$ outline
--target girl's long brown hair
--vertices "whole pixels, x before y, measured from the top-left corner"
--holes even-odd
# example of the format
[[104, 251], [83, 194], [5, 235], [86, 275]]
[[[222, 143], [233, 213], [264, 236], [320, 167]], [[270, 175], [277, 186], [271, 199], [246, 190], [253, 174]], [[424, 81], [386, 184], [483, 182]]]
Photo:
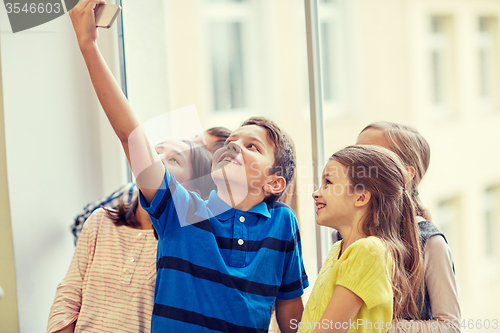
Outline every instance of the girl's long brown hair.
[[430, 146], [427, 141], [417, 130], [410, 126], [386, 121], [372, 123], [365, 127], [361, 132], [371, 128], [382, 130], [390, 145], [390, 149], [398, 155], [406, 166], [412, 166], [415, 170], [415, 174], [413, 178], [410, 182], [407, 190], [410, 193], [415, 205], [416, 214], [423, 217], [428, 220], [431, 220], [430, 213], [422, 205], [418, 192], [418, 186], [429, 166], [430, 160]]
[[415, 212], [414, 205], [406, 186], [410, 178], [400, 158], [394, 153], [382, 147], [366, 145], [358, 145], [345, 148], [332, 155], [331, 159], [338, 162], [346, 167], [350, 183], [355, 189], [362, 189], [370, 192], [369, 210], [362, 223], [363, 232], [368, 236], [376, 236], [384, 240], [394, 261], [394, 268], [392, 281], [394, 296], [394, 305], [393, 312], [395, 318], [402, 318], [410, 314], [417, 318], [419, 313], [416, 302], [420, 290], [424, 290], [424, 272], [422, 259], [421, 244], [418, 228], [415, 218]]

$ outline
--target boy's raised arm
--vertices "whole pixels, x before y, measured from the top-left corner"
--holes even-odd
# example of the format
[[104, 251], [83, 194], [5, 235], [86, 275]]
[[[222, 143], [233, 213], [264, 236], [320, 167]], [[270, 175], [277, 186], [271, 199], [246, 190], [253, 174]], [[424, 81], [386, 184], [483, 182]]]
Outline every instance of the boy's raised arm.
[[86, 63], [96, 93], [109, 121], [122, 145], [139, 187], [146, 200], [150, 203], [154, 197], [163, 180], [165, 169], [154, 148], [150, 146], [144, 135], [139, 123], [136, 119], [127, 100], [104, 60], [97, 46], [98, 31], [95, 25], [94, 9], [97, 5], [104, 4], [104, 0], [83, 0], [69, 12], [78, 41], [79, 46]]

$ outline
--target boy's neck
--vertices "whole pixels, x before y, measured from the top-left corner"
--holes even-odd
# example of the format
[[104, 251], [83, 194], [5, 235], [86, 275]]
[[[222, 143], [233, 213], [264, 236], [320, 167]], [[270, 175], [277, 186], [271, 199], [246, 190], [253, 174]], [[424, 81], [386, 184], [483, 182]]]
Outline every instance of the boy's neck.
[[254, 207], [262, 202], [265, 198], [264, 194], [252, 193], [248, 193], [248, 192], [243, 195], [233, 188], [231, 192], [230, 188], [225, 189], [221, 187], [218, 187], [217, 194], [221, 200], [223, 200], [225, 203], [234, 208], [243, 211], [247, 211]]

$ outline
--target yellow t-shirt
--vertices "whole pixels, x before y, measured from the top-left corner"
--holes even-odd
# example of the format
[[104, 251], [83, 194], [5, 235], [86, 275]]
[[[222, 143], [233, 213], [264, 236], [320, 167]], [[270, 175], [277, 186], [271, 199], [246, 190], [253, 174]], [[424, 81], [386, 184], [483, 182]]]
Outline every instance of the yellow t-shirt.
[[319, 274], [303, 314], [301, 322], [297, 325], [300, 333], [311, 332], [315, 329], [338, 328], [331, 320], [320, 320], [330, 300], [336, 285], [340, 285], [350, 290], [362, 299], [364, 303], [355, 317], [349, 323], [343, 323], [344, 328], [348, 328], [347, 332], [387, 332], [391, 322], [393, 311], [393, 292], [390, 277], [392, 273], [392, 260], [388, 254], [386, 244], [377, 237], [371, 236], [359, 240], [350, 245], [339, 258], [342, 241], [335, 243], [332, 248]]

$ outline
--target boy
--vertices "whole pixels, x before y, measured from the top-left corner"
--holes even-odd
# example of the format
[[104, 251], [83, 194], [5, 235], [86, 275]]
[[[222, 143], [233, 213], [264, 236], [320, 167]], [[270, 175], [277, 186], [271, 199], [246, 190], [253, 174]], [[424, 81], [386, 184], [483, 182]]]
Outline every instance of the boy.
[[226, 146], [214, 153], [212, 177], [217, 185], [217, 193], [213, 192], [207, 201], [184, 189], [164, 167], [155, 151], [144, 142], [143, 135], [128, 103], [104, 61], [96, 45], [97, 34], [93, 12], [96, 5], [105, 3], [101, 0], [84, 0], [69, 13], [97, 95], [114, 130], [121, 142], [139, 186], [141, 204], [149, 213], [159, 237], [157, 256], [157, 277], [155, 291], [155, 303], [151, 326], [153, 332], [265, 332], [268, 327], [273, 304], [275, 304], [278, 323], [282, 332], [292, 332], [290, 320], [300, 321], [303, 308], [301, 296], [308, 283], [302, 262], [300, 241], [297, 223], [292, 210], [283, 204], [276, 202], [293, 176], [295, 162], [290, 144], [275, 124], [263, 118], [253, 118], [246, 122], [227, 139]]

